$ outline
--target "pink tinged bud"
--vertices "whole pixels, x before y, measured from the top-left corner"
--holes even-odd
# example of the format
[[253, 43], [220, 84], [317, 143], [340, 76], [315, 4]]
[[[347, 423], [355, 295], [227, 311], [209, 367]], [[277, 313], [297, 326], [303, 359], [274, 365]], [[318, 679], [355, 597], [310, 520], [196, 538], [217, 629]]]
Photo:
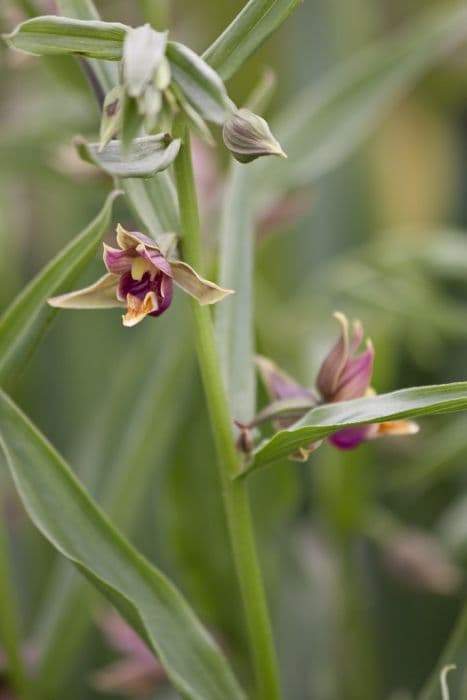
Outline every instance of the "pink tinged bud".
[[341, 325], [341, 332], [340, 337], [323, 362], [318, 375], [317, 386], [324, 401], [329, 403], [357, 398], [364, 396], [370, 384], [373, 367], [374, 351], [371, 341], [367, 341], [366, 350], [358, 356], [354, 357], [361, 343], [363, 335], [363, 330], [360, 322], [356, 321], [353, 327], [353, 337], [350, 343], [349, 338], [349, 326], [348, 321], [344, 314], [336, 313], [335, 317]]
[[49, 299], [48, 303], [54, 307], [79, 309], [94, 308], [127, 307], [127, 312], [123, 317], [123, 324], [128, 327], [136, 325], [147, 316], [159, 316], [171, 305], [174, 283], [197, 300], [202, 305], [216, 303], [233, 292], [203, 278], [184, 262], [166, 258], [153, 240], [138, 232], [128, 232], [119, 224], [117, 228], [117, 241], [119, 248], [114, 248], [104, 244], [103, 260], [109, 272], [94, 284], [81, 290]]
[[276, 138], [272, 134], [268, 124], [263, 118], [246, 109], [242, 108], [232, 113], [223, 125], [223, 137], [225, 145], [230, 151], [235, 159], [243, 163], [247, 163], [259, 157], [271, 155], [278, 156], [283, 158], [287, 157]]

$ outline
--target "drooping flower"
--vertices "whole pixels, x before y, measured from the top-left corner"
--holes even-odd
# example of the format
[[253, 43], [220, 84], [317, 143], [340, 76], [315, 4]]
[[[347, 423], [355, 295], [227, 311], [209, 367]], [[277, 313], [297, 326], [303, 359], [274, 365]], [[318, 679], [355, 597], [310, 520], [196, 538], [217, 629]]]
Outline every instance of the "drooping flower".
[[[273, 402], [291, 402], [284, 417], [282, 405], [274, 412], [274, 404], [262, 411], [247, 428], [250, 428], [274, 416], [275, 425], [279, 428], [287, 427], [300, 418], [308, 411], [317, 405], [361, 398], [375, 393], [370, 385], [373, 370], [374, 350], [371, 341], [367, 340], [365, 350], [358, 352], [363, 339], [363, 328], [358, 320], [353, 325], [352, 339], [350, 338], [348, 321], [344, 314], [336, 313], [335, 317], [341, 325], [340, 336], [323, 361], [317, 376], [315, 392], [303, 387], [270, 360], [263, 357], [257, 358], [257, 365], [264, 384]], [[328, 438], [330, 443], [340, 449], [351, 449], [368, 440], [387, 435], [402, 435], [413, 434], [418, 431], [418, 426], [414, 421], [398, 420], [388, 422], [354, 426], [341, 429]], [[301, 449], [293, 458], [306, 459], [311, 451], [320, 446], [320, 441]]]
[[137, 324], [147, 316], [157, 317], [167, 310], [172, 300], [174, 283], [197, 300], [202, 305], [216, 303], [234, 291], [222, 288], [198, 275], [187, 263], [164, 255], [158, 245], [150, 238], [139, 232], [128, 232], [119, 224], [117, 228], [117, 249], [104, 244], [103, 260], [108, 272], [93, 284], [83, 289], [51, 298], [47, 302], [53, 307], [79, 309], [126, 307], [127, 311], [123, 318], [123, 325], [131, 327]]

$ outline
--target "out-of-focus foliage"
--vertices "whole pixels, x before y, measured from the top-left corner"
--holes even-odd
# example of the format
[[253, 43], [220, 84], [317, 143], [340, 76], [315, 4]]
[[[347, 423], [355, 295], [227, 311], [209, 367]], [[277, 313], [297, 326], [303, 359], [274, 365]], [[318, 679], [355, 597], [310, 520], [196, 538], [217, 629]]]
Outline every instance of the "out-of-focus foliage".
[[[367, 133], [373, 103], [351, 110], [333, 139], [325, 117], [326, 173], [306, 158], [314, 141], [298, 142], [305, 161], [298, 176], [280, 185], [280, 196], [261, 198], [257, 221], [255, 330], [258, 348], [308, 384], [334, 336], [330, 315], [336, 308], [362, 320], [376, 347], [375, 388], [380, 392], [408, 386], [466, 379], [467, 187], [467, 54], [459, 38], [467, 32], [462, 12], [442, 41], [459, 47], [427, 61], [415, 80], [390, 72], [384, 87], [397, 85]], [[368, 444], [349, 454], [322, 447], [305, 466], [281, 462], [252, 477], [254, 511], [277, 637], [287, 700], [371, 700], [415, 696], [429, 675], [463, 606], [462, 584], [440, 593], [440, 561], [407, 557], [407, 549], [394, 546], [415, 529], [435, 538], [463, 581], [466, 562], [467, 433], [464, 415], [423, 418], [418, 437]], [[189, 321], [180, 309], [184, 333], [177, 333], [169, 316], [128, 331], [120, 327], [118, 312], [62, 313], [13, 387], [13, 396], [73, 465], [98, 499], [144, 553], [173, 578], [224, 647], [241, 675], [245, 669], [245, 640], [236, 585], [233, 580], [205, 405], [193, 364]], [[96, 141], [100, 117], [79, 67], [69, 58], [36, 59], [11, 52], [0, 44], [0, 244], [0, 302], [2, 311], [50, 258], [90, 222], [109, 191], [110, 180], [80, 160], [71, 144], [76, 133]], [[308, 0], [228, 84], [234, 100], [242, 104], [268, 64], [278, 73], [278, 87], [267, 116], [288, 115], [298, 93], [313, 96], [329, 80], [381, 55], [401, 26], [427, 11], [446, 13], [451, 3], [437, 1]], [[103, 613], [102, 599], [92, 604], [89, 585], [73, 578], [27, 521], [7, 476], [2, 469], [2, 501], [20, 605], [23, 637], [37, 646], [46, 697], [101, 698], [87, 679], [113, 655], [85, 609]], [[103, 0], [97, 3], [105, 19], [135, 26], [149, 20], [161, 31], [170, 22], [173, 35], [202, 53], [244, 4], [238, 0], [205, 0], [196, 4], [175, 0]], [[227, 178], [224, 153], [198, 146], [196, 156], [207, 255], [215, 244], [220, 194]], [[48, 0], [4, 1], [0, 8], [1, 31], [8, 31], [30, 11], [53, 11]], [[463, 698], [467, 687], [467, 646], [465, 639], [449, 679], [451, 698]], [[177, 228], [170, 185], [166, 186], [160, 216], [164, 228]], [[114, 217], [130, 229], [136, 220], [122, 198], [114, 203]], [[139, 215], [152, 231], [161, 228], [148, 208]], [[223, 283], [242, 275], [224, 260]], [[223, 338], [225, 352], [241, 346], [240, 338]], [[128, 182], [144, 204], [146, 192], [138, 183]], [[172, 700], [171, 690], [163, 686], [153, 697]], [[240, 187], [235, 169], [230, 202]], [[278, 165], [269, 175], [277, 193]], [[231, 379], [235, 380], [235, 355], [230, 355]], [[167, 357], [166, 340], [178, 348]], [[338, 145], [349, 158], [334, 158]], [[98, 262], [83, 281], [94, 279]]]

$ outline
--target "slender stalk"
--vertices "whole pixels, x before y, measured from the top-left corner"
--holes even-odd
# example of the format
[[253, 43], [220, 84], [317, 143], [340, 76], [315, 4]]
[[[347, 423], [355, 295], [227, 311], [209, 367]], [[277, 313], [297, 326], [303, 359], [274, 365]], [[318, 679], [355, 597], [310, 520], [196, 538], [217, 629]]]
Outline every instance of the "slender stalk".
[[440, 675], [443, 668], [457, 661], [459, 657], [464, 659], [465, 651], [467, 643], [467, 603], [463, 608], [445, 647], [436, 666], [418, 695], [418, 700], [436, 700], [439, 696], [439, 691]]
[[[233, 480], [239, 469], [239, 461], [232, 430], [232, 425], [219, 364], [211, 313], [208, 307], [201, 307], [194, 299], [192, 305], [195, 328], [197, 352], [218, 456], [224, 503], [229, 533], [248, 626], [249, 638], [260, 700], [279, 700], [281, 695], [274, 644], [260, 568], [256, 549], [247, 483], [244, 479]], [[189, 137], [187, 130], [177, 125], [183, 144], [175, 164], [175, 173], [179, 202], [184, 259], [198, 270], [202, 267], [198, 208], [192, 167]]]
[[21, 637], [16, 595], [10, 569], [7, 537], [4, 528], [3, 518], [0, 516], [0, 634], [7, 660], [7, 673], [13, 688], [21, 699], [25, 700], [31, 697], [30, 688], [24, 667], [21, 649]]

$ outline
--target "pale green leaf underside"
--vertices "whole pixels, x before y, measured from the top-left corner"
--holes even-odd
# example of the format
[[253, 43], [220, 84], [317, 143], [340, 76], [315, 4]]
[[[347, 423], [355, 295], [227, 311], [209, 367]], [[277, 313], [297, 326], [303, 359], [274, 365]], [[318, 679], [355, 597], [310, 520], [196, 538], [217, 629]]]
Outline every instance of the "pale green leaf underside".
[[221, 653], [212, 641], [186, 602], [165, 576], [147, 562], [114, 527], [86, 492], [59, 455], [6, 394], [0, 391], [0, 440], [18, 490], [30, 517], [46, 538], [67, 558], [106, 596], [144, 637], [159, 657], [172, 681], [183, 697], [193, 700], [246, 700]]
[[236, 294], [224, 300], [216, 312], [216, 336], [224, 380], [232, 414], [237, 420], [250, 421], [254, 413], [256, 383], [254, 369], [253, 309], [254, 235], [251, 171], [238, 163], [232, 163], [231, 171], [225, 194], [220, 230], [220, 276], [219, 283], [223, 286], [236, 290]]
[[462, 411], [467, 409], [467, 381], [449, 384], [410, 388], [366, 398], [316, 407], [310, 411], [300, 420], [287, 429], [279, 431], [270, 439], [263, 442], [256, 450], [252, 460], [243, 473], [248, 473], [293, 453], [301, 447], [305, 447], [314, 441], [324, 438], [341, 429], [361, 424], [378, 423], [399, 419], [419, 417], [434, 414]]
[[112, 60], [120, 60], [122, 56], [123, 43], [128, 27], [122, 24], [88, 20], [71, 19], [66, 17], [54, 16], [42, 16], [25, 21], [21, 24], [10, 34], [4, 37], [10, 46], [22, 51], [39, 55], [59, 55], [71, 53], [94, 58]]
[[203, 117], [210, 121], [221, 124], [225, 121], [229, 105], [227, 93], [224, 85], [218, 74], [201, 58], [194, 52], [184, 45], [176, 42], [168, 42], [167, 46], [166, 55], [170, 63], [173, 81], [177, 84], [188, 101]]
[[0, 380], [10, 379], [31, 352], [47, 328], [51, 319], [57, 312], [46, 305], [46, 299], [59, 291], [67, 291], [93, 257], [110, 222], [112, 203], [118, 193], [114, 191], [108, 198], [102, 210], [86, 229], [75, 238], [40, 271], [5, 311], [0, 318]]
[[211, 46], [204, 52], [203, 57], [219, 74], [225, 80], [229, 79], [272, 33], [279, 28], [297, 6], [301, 0], [250, 0], [232, 22]]
[[122, 151], [122, 145], [120, 141], [116, 140], [111, 141], [103, 151], [99, 152], [99, 143], [90, 144], [82, 142], [77, 144], [78, 150], [83, 159], [96, 165], [110, 175], [121, 178], [145, 178], [152, 177], [157, 173], [163, 171], [171, 165], [177, 156], [180, 146], [180, 139], [172, 140], [168, 134], [163, 133], [151, 136], [146, 136], [134, 139], [128, 152]]

